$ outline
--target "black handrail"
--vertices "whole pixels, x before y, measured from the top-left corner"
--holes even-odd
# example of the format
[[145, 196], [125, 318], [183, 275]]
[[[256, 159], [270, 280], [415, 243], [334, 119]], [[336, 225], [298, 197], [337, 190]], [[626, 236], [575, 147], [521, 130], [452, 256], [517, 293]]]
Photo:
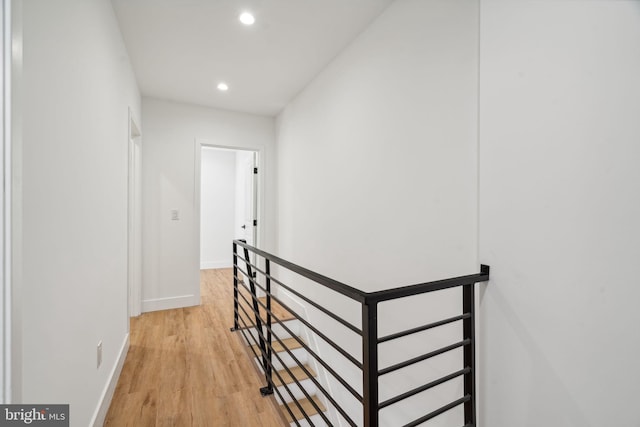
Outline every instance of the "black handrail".
[[297, 297], [308, 303], [341, 324], [354, 332], [359, 335], [362, 335], [362, 331], [357, 327], [349, 322], [329, 311], [323, 307], [319, 304], [278, 280], [277, 278], [271, 276], [270, 273], [266, 273], [256, 266], [252, 264], [253, 269], [261, 274], [266, 278], [276, 283], [280, 286], [293, 294]]
[[[304, 319], [300, 318], [298, 320], [335, 349], [353, 364], [362, 369], [362, 364], [345, 350], [319, 330], [310, 323]], [[294, 312], [287, 304], [283, 302], [279, 299], [272, 295], [270, 298], [267, 298], [267, 303], [270, 303], [272, 299], [276, 301], [282, 307], [289, 312]], [[256, 286], [260, 289], [266, 293], [267, 289], [264, 288], [259, 285]], [[258, 301], [259, 304], [265, 306]], [[268, 278], [269, 280], [269, 276], [264, 276]]]
[[[296, 400], [293, 393], [273, 364], [272, 357], [276, 357], [302, 394], [307, 397], [326, 425], [333, 425], [297, 379], [277, 352], [273, 351], [272, 339], [281, 344], [288, 355], [305, 373], [324, 397], [351, 426], [357, 425], [354, 421], [323, 385], [319, 383], [272, 329], [272, 319], [278, 324], [308, 352], [333, 378], [362, 404], [364, 427], [378, 426], [379, 411], [403, 400], [459, 377], [463, 377], [464, 392], [462, 397], [405, 425], [416, 426], [460, 405], [464, 405], [465, 427], [474, 426], [476, 422], [475, 357], [475, 283], [489, 280], [490, 267], [482, 264], [480, 273], [374, 292], [366, 292], [329, 278], [249, 245], [244, 241], [237, 240], [233, 242], [234, 304], [234, 330], [240, 330], [248, 343], [244, 328], [250, 327], [240, 315], [240, 310], [256, 330], [258, 338], [248, 334], [260, 350], [260, 356], [251, 348], [257, 359], [261, 362], [267, 385], [260, 390], [264, 394], [277, 393], [281, 401], [286, 401], [271, 377], [275, 374], [286, 391], [309, 424], [314, 425], [309, 415]], [[378, 305], [383, 302], [446, 289], [462, 287], [462, 313], [442, 320], [380, 337], [378, 335]], [[463, 355], [463, 365], [462, 369], [379, 403], [378, 388], [379, 377], [389, 373], [453, 350], [462, 347]], [[403, 337], [460, 321], [463, 323], [463, 340], [381, 369], [378, 365], [378, 346]], [[297, 290], [293, 289], [272, 275], [271, 262], [275, 264], [360, 303], [361, 307], [362, 324], [359, 328]], [[330, 337], [290, 308], [271, 292], [271, 283], [277, 284], [358, 335], [362, 345], [362, 362], [334, 342]], [[362, 371], [362, 394], [358, 393], [352, 386], [287, 326], [285, 322], [272, 312], [272, 299], [289, 312], [305, 326]], [[244, 249], [246, 272], [238, 266], [238, 246]], [[258, 268], [258, 261], [251, 262], [249, 251], [264, 259], [264, 269]], [[284, 405], [295, 425], [300, 425], [290, 408]], [[257, 288], [265, 293], [266, 302], [260, 301], [257, 296]], [[255, 316], [255, 323], [251, 321], [251, 315], [242, 307], [241, 300]], [[239, 280], [239, 271], [248, 278], [249, 286]], [[249, 291], [251, 302], [239, 290]], [[260, 306], [267, 317], [264, 322], [260, 316]], [[265, 287], [259, 283], [259, 277], [265, 281]]]
[[482, 282], [489, 280], [490, 267], [487, 265], [481, 265], [481, 273], [463, 276], [407, 286], [394, 288], [377, 292], [365, 293], [365, 298], [370, 302], [376, 301], [381, 302], [420, 294], [430, 292]]
[[238, 245], [246, 249], [250, 249], [254, 253], [270, 261], [326, 287], [342, 294], [354, 300], [362, 302], [366, 294], [365, 292], [337, 281], [285, 260], [274, 255], [263, 251], [247, 244], [241, 240], [234, 240]]

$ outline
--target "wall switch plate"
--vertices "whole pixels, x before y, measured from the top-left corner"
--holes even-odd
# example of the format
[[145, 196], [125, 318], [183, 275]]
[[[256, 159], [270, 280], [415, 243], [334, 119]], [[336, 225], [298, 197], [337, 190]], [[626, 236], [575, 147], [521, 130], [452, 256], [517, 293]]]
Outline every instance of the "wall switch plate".
[[98, 369], [101, 365], [102, 361], [102, 341], [99, 341], [98, 345], [97, 346], [97, 367]]
[[173, 221], [179, 220], [179, 211], [177, 210], [171, 210], [171, 220], [175, 220]]

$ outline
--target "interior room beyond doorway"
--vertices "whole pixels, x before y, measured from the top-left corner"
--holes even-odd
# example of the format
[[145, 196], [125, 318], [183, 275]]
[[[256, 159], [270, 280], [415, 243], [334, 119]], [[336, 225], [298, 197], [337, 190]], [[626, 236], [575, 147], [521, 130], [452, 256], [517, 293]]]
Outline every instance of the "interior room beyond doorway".
[[203, 146], [201, 151], [200, 214], [200, 269], [209, 269], [228, 268], [232, 266], [231, 242], [235, 239], [244, 239], [251, 244], [255, 244], [257, 232], [257, 152], [251, 151]]

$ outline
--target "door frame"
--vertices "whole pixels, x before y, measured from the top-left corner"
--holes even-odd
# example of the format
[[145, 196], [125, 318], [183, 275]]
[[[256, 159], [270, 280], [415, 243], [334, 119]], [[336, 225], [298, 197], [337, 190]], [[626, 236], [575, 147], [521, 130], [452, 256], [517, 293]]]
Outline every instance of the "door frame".
[[11, 162], [6, 160], [10, 159], [11, 137], [10, 130], [11, 116], [10, 112], [11, 108], [10, 95], [7, 90], [10, 82], [10, 71], [7, 67], [9, 51], [7, 49], [6, 40], [11, 34], [7, 29], [7, 22], [5, 18], [8, 14], [9, 1], [2, 0], [0, 7], [0, 44], [2, 48], [2, 53], [0, 75], [0, 91], [2, 95], [2, 101], [0, 106], [2, 143], [0, 151], [0, 172], [3, 184], [0, 211], [0, 236], [2, 243], [0, 247], [0, 276], [2, 284], [0, 295], [0, 350], [0, 403], [8, 403], [11, 399], [11, 356], [10, 352], [11, 346], [11, 315], [12, 311], [11, 296], [11, 223], [10, 219], [11, 181]]
[[142, 148], [140, 127], [129, 107], [128, 146], [128, 170], [127, 235], [128, 253], [127, 270], [127, 325], [129, 325], [128, 318], [140, 316], [142, 309], [142, 272], [141, 206], [141, 152]]
[[6, 404], [20, 402], [22, 395], [22, 302], [21, 297], [22, 273], [22, 185], [21, 181], [22, 167], [22, 110], [19, 102], [21, 98], [22, 56], [22, 0], [0, 0], [0, 46], [1, 52], [0, 90], [2, 97], [0, 108], [0, 175], [2, 182], [0, 209], [0, 338], [0, 403]]
[[[201, 234], [201, 154], [203, 148], [213, 148], [240, 151], [250, 151], [257, 154], [257, 168], [258, 168], [256, 192], [256, 208], [254, 208], [257, 214], [257, 229], [255, 235], [255, 246], [258, 247], [262, 244], [264, 236], [263, 220], [264, 216], [264, 167], [265, 163], [264, 154], [264, 148], [259, 146], [233, 146], [217, 144], [205, 139], [196, 138], [194, 146], [195, 155], [194, 193], [194, 221], [195, 239], [194, 254], [197, 254], [197, 258], [196, 263], [198, 271], [200, 271], [200, 260], [201, 256], [200, 252]], [[232, 250], [231, 243], [229, 241], [229, 250]]]

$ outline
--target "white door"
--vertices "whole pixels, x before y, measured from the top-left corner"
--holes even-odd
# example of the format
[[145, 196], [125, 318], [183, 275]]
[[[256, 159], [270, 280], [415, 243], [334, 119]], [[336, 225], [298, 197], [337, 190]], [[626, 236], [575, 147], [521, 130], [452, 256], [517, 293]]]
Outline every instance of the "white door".
[[251, 152], [247, 157], [243, 165], [245, 181], [244, 197], [245, 199], [244, 208], [245, 217], [243, 226], [244, 234], [244, 238], [250, 246], [256, 246], [257, 236], [257, 180], [256, 153]]
[[[257, 178], [256, 159], [257, 153], [248, 151], [239, 151], [236, 155], [241, 156], [238, 165], [241, 178], [237, 190], [242, 195], [239, 195], [241, 202], [238, 207], [240, 210], [241, 225], [237, 235], [242, 239], [246, 241], [248, 245], [256, 246], [257, 240]], [[245, 273], [249, 271], [249, 266], [242, 262], [245, 258], [245, 253], [244, 248], [239, 248], [239, 265]], [[256, 257], [250, 251], [249, 255], [250, 261], [255, 266]]]

